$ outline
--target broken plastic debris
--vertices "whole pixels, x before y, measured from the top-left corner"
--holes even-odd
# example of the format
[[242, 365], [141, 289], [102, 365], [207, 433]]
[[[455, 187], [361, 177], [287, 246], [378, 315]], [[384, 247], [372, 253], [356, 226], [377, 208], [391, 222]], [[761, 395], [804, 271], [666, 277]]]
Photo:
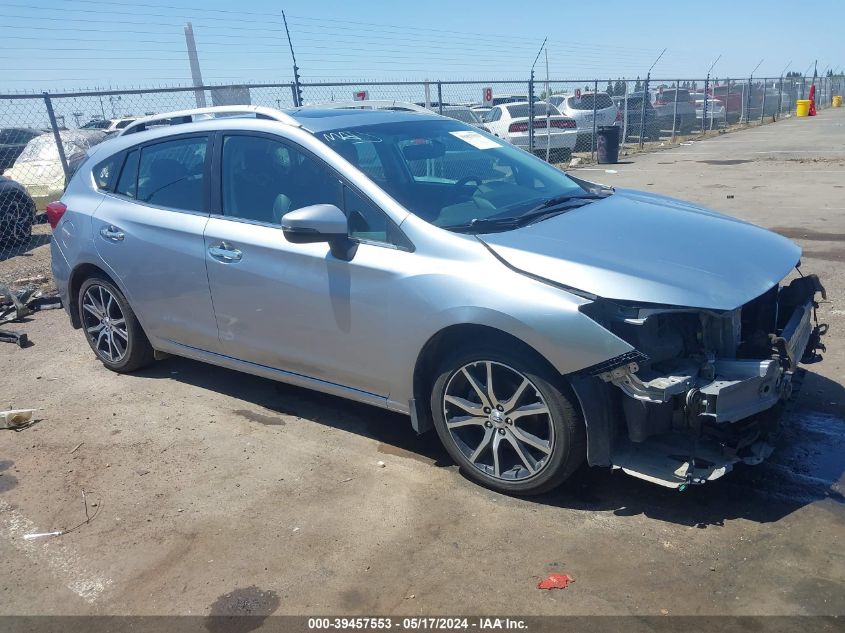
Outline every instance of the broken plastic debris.
[[44, 537], [60, 536], [65, 533], [62, 529], [57, 531], [41, 533], [32, 533], [23, 535], [23, 540], [32, 540]]
[[612, 174], [618, 173], [617, 170], [611, 169], [604, 169], [605, 173]]
[[574, 582], [573, 578], [567, 574], [552, 573], [545, 579], [540, 582], [537, 586], [538, 589], [544, 589], [548, 590], [555, 589], [565, 589], [569, 583]]
[[386, 464], [384, 461], [378, 461], [377, 464], [378, 467], [383, 468], [387, 465]]
[[31, 409], [23, 409], [19, 410], [10, 410], [0, 412], [0, 428], [14, 428], [25, 425], [26, 423], [30, 421], [35, 410]]

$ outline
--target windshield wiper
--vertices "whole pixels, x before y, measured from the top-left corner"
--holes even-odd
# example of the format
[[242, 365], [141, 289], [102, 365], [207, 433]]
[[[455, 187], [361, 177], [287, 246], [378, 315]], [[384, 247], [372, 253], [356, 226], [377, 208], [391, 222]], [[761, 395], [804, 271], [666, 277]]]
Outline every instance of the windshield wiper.
[[607, 196], [593, 194], [584, 194], [580, 195], [568, 195], [554, 197], [546, 200], [539, 205], [518, 216], [512, 216], [485, 218], [475, 218], [466, 224], [450, 225], [442, 226], [442, 228], [456, 232], [471, 233], [484, 233], [486, 229], [499, 230], [504, 230], [521, 227], [541, 221], [575, 208], [588, 204], [593, 201]]

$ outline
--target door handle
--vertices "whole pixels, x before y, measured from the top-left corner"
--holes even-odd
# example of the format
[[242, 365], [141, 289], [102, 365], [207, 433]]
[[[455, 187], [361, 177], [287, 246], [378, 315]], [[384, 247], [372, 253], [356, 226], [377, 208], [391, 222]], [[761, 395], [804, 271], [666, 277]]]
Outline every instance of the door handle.
[[224, 242], [223, 242], [216, 246], [209, 247], [208, 251], [210, 256], [217, 260], [229, 263], [230, 262], [239, 262], [242, 258], [242, 251], [236, 249]]
[[123, 241], [126, 235], [117, 227], [113, 225], [107, 225], [109, 226], [102, 227], [99, 232], [102, 237], [111, 241], [118, 242]]

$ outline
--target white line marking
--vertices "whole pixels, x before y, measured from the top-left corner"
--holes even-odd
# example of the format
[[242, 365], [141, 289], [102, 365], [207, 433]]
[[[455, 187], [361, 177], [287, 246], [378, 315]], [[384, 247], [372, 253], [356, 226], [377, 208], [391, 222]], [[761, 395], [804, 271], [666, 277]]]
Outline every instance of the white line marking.
[[37, 541], [24, 540], [22, 535], [38, 531], [38, 526], [6, 502], [0, 499], [0, 534], [8, 539], [11, 544], [33, 561], [46, 564], [55, 576], [72, 591], [88, 603], [94, 603], [112, 581], [85, 568], [80, 555], [61, 540]]

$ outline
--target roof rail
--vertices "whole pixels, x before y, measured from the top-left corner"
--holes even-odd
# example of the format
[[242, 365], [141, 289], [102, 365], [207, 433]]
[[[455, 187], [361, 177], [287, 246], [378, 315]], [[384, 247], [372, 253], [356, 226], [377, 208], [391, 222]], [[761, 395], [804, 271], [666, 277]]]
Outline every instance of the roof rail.
[[433, 111], [413, 103], [397, 100], [384, 99], [386, 100], [365, 100], [343, 101], [334, 101], [318, 103], [313, 103], [301, 107], [304, 109], [323, 108], [334, 109], [362, 109], [383, 110], [406, 111], [418, 112], [432, 114]]
[[291, 116], [277, 109], [262, 106], [242, 105], [229, 105], [193, 109], [161, 113], [136, 120], [127, 126], [120, 132], [119, 136], [144, 131], [151, 127], [189, 123], [195, 121], [226, 117], [234, 117], [246, 115], [253, 115], [257, 118], [272, 120], [295, 126], [300, 126], [299, 122]]

